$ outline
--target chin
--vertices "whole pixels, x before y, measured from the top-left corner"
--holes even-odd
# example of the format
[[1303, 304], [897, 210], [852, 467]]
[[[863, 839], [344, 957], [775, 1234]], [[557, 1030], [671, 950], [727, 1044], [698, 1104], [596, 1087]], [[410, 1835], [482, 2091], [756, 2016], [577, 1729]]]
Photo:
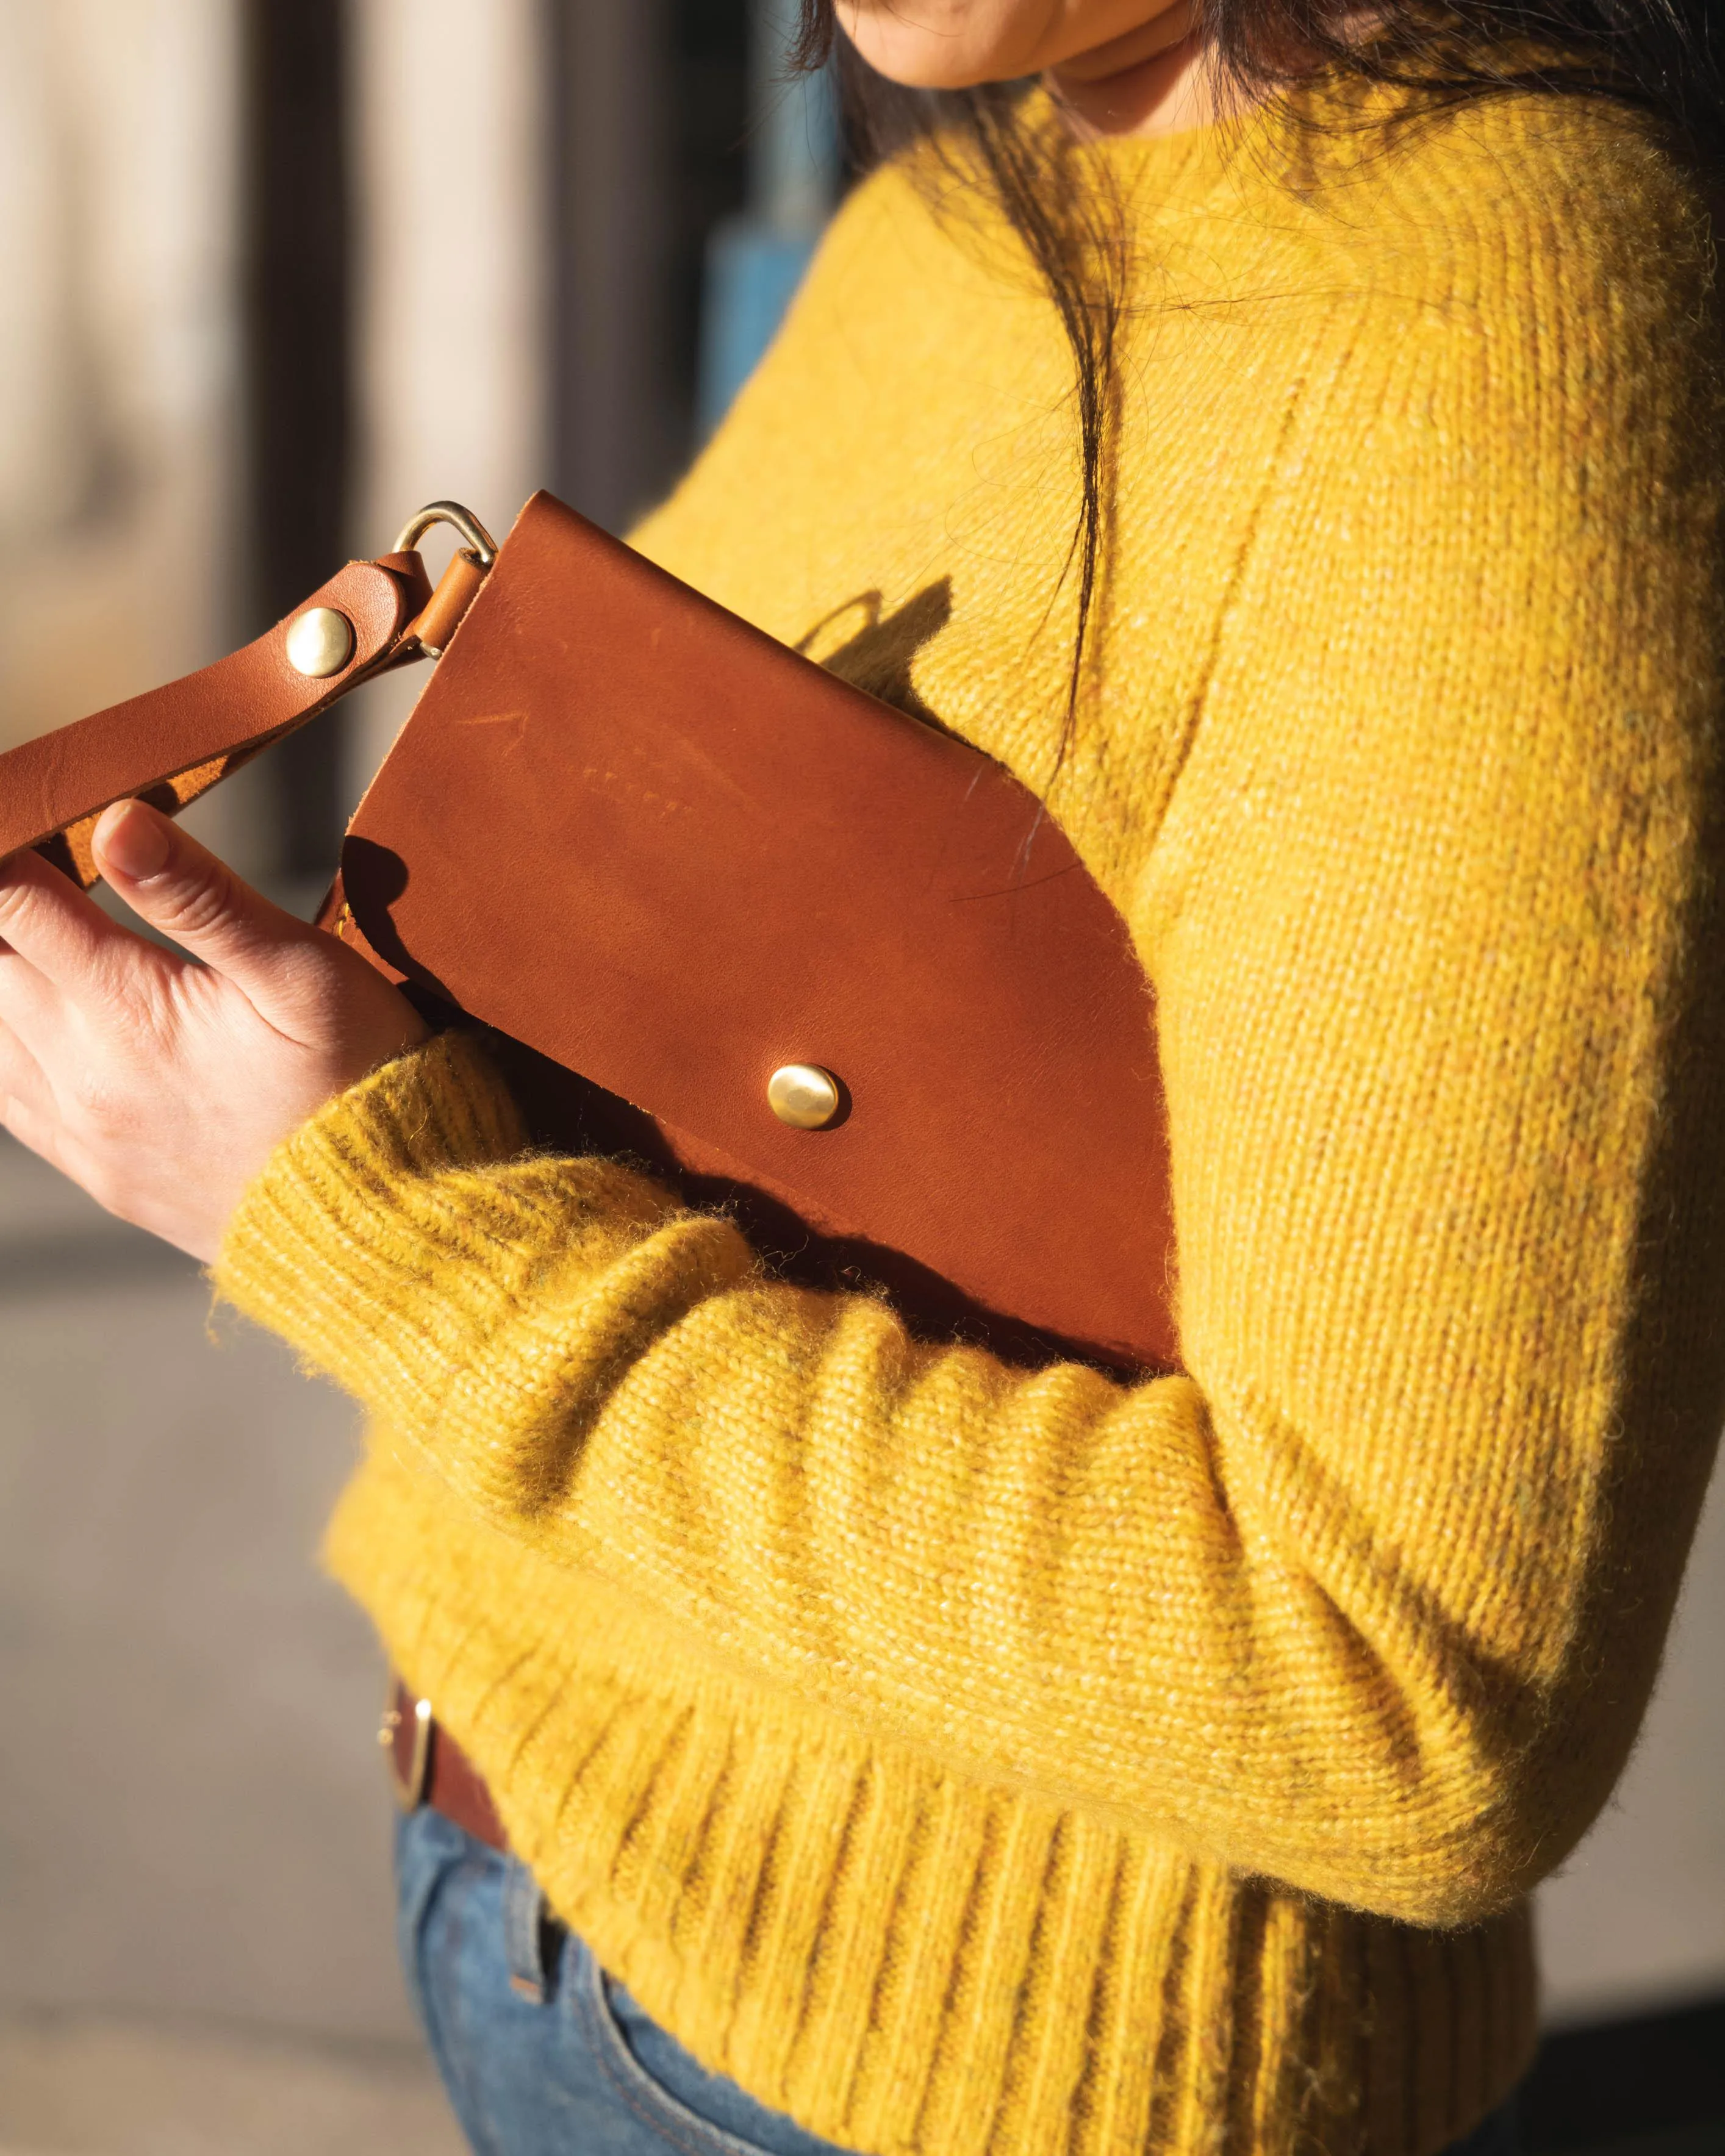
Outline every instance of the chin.
[[853, 40], [868, 65], [886, 79], [907, 88], [932, 90], [954, 90], [973, 87], [987, 81], [1009, 79], [1014, 71], [1005, 67], [990, 68], [984, 61], [971, 66], [957, 60], [948, 49], [935, 54], [908, 49], [911, 41]]
[[947, 33], [930, 28], [926, 22], [910, 22], [886, 7], [839, 7], [842, 28], [862, 58], [878, 74], [907, 88], [935, 90], [966, 89], [988, 81], [1012, 79], [1024, 70], [991, 40], [966, 34], [963, 26]]

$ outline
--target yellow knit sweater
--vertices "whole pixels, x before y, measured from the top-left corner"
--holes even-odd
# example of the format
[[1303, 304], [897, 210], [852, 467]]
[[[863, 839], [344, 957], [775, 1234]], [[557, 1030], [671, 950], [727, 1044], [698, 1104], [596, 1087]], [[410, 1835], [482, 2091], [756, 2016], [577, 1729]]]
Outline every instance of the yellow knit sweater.
[[[1649, 1689], [1719, 1422], [1725, 1113], [1719, 931], [1720, 485], [1709, 255], [1697, 199], [1651, 132], [1619, 111], [1521, 100], [1437, 120], [1384, 156], [1256, 128], [1108, 149], [1137, 246], [1108, 577], [1078, 741], [1051, 799], [1130, 927], [1158, 995], [1176, 1187], [1185, 1373], [1128, 1389], [1078, 1366], [1031, 1373], [909, 1340], [886, 1306], [775, 1281], [726, 1219], [691, 1214], [616, 1163], [524, 1156], [519, 1116], [475, 1043], [449, 1036], [374, 1075], [281, 1147], [234, 1223], [220, 1288], [367, 1404], [374, 1435], [331, 1532], [331, 1561], [490, 1783], [507, 1829], [563, 1916], [696, 2055], [819, 2134], [870, 2153], [1425, 2156], [1471, 2125], [1519, 2076], [1535, 2029], [1527, 1890], [1572, 1849], [1619, 1774]], [[684, 485], [639, 536], [643, 550], [740, 613], [889, 697], [911, 697], [1041, 788], [1055, 759], [1071, 619], [1070, 583], [1050, 610], [1077, 511], [1070, 363], [1050, 306], [1003, 231], [888, 172], [851, 199], [774, 351]]]

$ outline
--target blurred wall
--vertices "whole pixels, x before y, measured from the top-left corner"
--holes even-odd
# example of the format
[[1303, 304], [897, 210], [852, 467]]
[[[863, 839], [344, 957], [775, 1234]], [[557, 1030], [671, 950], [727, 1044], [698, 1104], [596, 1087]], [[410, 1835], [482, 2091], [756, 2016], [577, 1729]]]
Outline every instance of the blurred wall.
[[235, 6], [224, 0], [0, 0], [0, 253], [6, 295], [0, 333], [0, 743], [19, 740], [210, 660], [230, 641], [237, 506], [238, 326], [235, 294]]
[[380, 552], [412, 509], [431, 497], [464, 499], [501, 531], [547, 471], [549, 450], [547, 125], [550, 115], [540, 0], [350, 0], [350, 111], [353, 127], [357, 459], [350, 495], [355, 548]]
[[[353, 180], [355, 463], [350, 482], [350, 549], [358, 556], [384, 551], [412, 511], [437, 497], [464, 501], [501, 538], [527, 495], [547, 479], [550, 457], [550, 100], [542, 0], [348, 0], [348, 92]], [[357, 800], [424, 684], [417, 670], [362, 692], [347, 711], [347, 805]], [[445, 534], [427, 541], [427, 557], [440, 565], [451, 543]]]
[[689, 449], [688, 413], [678, 410], [671, 382], [671, 228], [680, 131], [675, 93], [680, 52], [670, 0], [552, 0], [546, 12], [547, 78], [554, 121], [548, 177], [551, 213], [552, 483], [564, 498], [609, 530], [624, 530], [671, 480]]

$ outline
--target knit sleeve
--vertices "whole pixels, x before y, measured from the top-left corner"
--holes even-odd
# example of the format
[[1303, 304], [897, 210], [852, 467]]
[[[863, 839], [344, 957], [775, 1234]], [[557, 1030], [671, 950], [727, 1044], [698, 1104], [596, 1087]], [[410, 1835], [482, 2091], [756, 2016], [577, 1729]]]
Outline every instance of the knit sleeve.
[[1534, 302], [1490, 324], [1363, 300], [1294, 404], [1277, 473], [1230, 587], [1189, 754], [1128, 906], [1158, 989], [1176, 1179], [1184, 1373], [1128, 1388], [1076, 1365], [1024, 1373], [973, 1348], [918, 1345], [879, 1301], [810, 1291], [769, 1277], [729, 1221], [689, 1213], [616, 1165], [521, 1155], [479, 1050], [444, 1040], [377, 1074], [282, 1146], [235, 1219], [217, 1275], [223, 1291], [362, 1397], [403, 1446], [507, 1534], [654, 1604], [704, 1654], [982, 1777], [1027, 1786], [1242, 1871], [1417, 1922], [1470, 1922], [1519, 1894], [1572, 1846], [1615, 1778], [1645, 1699], [1717, 1424], [1720, 1137], [1712, 730], [1718, 697], [1715, 437], [1694, 294], [1652, 281], [1548, 290], [1533, 264]]

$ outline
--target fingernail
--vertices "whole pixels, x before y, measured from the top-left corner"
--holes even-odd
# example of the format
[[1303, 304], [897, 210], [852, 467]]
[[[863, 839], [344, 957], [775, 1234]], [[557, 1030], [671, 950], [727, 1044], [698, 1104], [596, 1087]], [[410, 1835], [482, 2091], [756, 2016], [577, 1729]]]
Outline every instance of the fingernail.
[[170, 849], [170, 834], [166, 821], [138, 801], [129, 801], [115, 804], [104, 813], [93, 835], [95, 846], [106, 865], [110, 865], [128, 880], [140, 882], [158, 873], [167, 863]]

